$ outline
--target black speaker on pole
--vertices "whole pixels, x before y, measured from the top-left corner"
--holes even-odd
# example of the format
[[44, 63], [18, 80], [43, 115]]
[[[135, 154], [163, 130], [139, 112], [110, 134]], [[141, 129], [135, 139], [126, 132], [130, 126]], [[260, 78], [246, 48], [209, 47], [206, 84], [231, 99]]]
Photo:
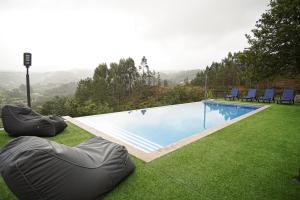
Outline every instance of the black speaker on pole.
[[32, 60], [32, 54], [30, 53], [24, 53], [23, 56], [23, 63], [26, 68], [26, 79], [27, 95], [27, 101], [28, 107], [31, 107], [31, 102], [30, 91], [30, 87], [29, 72], [29, 67], [31, 66]]

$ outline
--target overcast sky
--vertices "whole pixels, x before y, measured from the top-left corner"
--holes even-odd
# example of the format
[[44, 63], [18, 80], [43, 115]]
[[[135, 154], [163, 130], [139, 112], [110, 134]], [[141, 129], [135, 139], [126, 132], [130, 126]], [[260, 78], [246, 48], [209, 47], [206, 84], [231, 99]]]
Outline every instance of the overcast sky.
[[150, 67], [159, 70], [182, 70], [200, 68], [210, 65], [212, 61], [219, 61], [226, 56], [229, 51], [239, 51], [247, 47], [247, 41], [244, 35], [252, 30], [256, 22], [267, 8], [268, 0], [146, 0], [41, 0], [0, 0], [0, 70], [11, 70], [18, 71], [22, 70], [22, 60], [23, 52], [31, 52], [33, 56], [33, 65], [30, 70], [36, 71], [65, 70], [75, 68], [93, 69], [100, 63], [117, 61], [121, 58], [132, 57], [138, 66], [142, 57], [146, 55]]

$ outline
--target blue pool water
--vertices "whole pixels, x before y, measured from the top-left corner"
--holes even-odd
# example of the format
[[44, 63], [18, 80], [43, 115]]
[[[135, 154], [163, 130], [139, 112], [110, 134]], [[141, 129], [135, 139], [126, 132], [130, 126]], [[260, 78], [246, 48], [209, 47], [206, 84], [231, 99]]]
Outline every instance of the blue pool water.
[[235, 104], [223, 103], [212, 101], [208, 101], [204, 102], [199, 102], [175, 105], [128, 111], [106, 114], [74, 118], [82, 123], [133, 146], [145, 152], [152, 152], [197, 133], [224, 123], [235, 118], [260, 108], [260, 106], [255, 105]]

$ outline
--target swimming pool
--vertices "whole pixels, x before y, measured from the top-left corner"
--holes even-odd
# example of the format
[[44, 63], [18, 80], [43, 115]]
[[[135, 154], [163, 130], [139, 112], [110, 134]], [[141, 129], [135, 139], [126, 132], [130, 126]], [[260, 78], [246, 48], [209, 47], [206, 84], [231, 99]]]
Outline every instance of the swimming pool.
[[201, 132], [207, 134], [206, 131], [224, 124], [244, 115], [260, 109], [262, 106], [250, 104], [241, 104], [223, 103], [215, 101], [202, 101], [200, 102], [190, 103], [175, 105], [151, 108], [135, 110], [113, 113], [89, 116], [74, 118], [80, 124], [92, 128], [100, 133], [102, 133], [116, 139], [123, 144], [128, 145], [144, 153], [152, 153], [173, 145], [196, 134], [201, 136]]

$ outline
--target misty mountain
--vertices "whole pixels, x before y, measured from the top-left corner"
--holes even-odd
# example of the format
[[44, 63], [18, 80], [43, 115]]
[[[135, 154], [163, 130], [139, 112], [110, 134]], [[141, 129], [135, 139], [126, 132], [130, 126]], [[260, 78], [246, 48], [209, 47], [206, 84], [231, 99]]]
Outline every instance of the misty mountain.
[[[72, 85], [80, 80], [88, 77], [92, 77], [94, 70], [88, 69], [90, 70], [82, 70], [77, 69], [73, 70], [65, 71], [43, 72], [34, 72], [30, 73], [30, 83], [35, 91], [42, 91], [52, 89], [59, 87], [64, 84], [72, 83]], [[18, 88], [22, 84], [26, 84], [25, 75], [26, 77], [25, 71], [19, 72], [0, 71], [0, 88], [7, 89], [11, 89]], [[167, 80], [171, 84], [179, 84], [183, 82], [187, 77], [189, 81], [193, 79], [200, 70], [187, 70], [183, 71], [160, 71], [161, 80]]]
[[[31, 93], [31, 97], [35, 106], [40, 105], [56, 96], [73, 96], [76, 90], [78, 81], [84, 79], [88, 77], [92, 77], [94, 70], [69, 70], [69, 71], [39, 72], [34, 72], [30, 73]], [[26, 76], [25, 71], [21, 72], [16, 72], [0, 71], [0, 105], [11, 104], [26, 104]], [[184, 71], [166, 71], [160, 72], [161, 80], [168, 80], [168, 85], [174, 85], [183, 83], [186, 79], [191, 80], [194, 78], [199, 70], [188, 70]]]
[[178, 84], [183, 83], [185, 79], [188, 79], [190, 81], [196, 77], [196, 75], [200, 70], [201, 69], [196, 69], [194, 70], [176, 71], [166, 71], [160, 72], [161, 81], [162, 80], [168, 80], [170, 84], [174, 84], [174, 85]]
[[57, 87], [52, 88], [48, 89], [45, 89], [45, 90], [41, 92], [44, 96], [52, 97], [57, 96], [70, 96], [74, 95], [75, 92], [77, 87], [77, 82], [71, 82], [63, 84], [62, 84]]
[[[30, 83], [33, 88], [44, 89], [48, 89], [57, 87], [63, 84], [74, 82], [78, 82], [80, 80], [84, 78], [91, 77], [93, 73], [93, 70], [79, 70], [75, 69], [77, 70], [62, 71], [46, 72], [34, 72], [30, 73]], [[12, 89], [17, 88], [22, 84], [26, 84], [26, 75], [25, 71], [21, 72], [0, 71], [0, 88], [7, 89]]]

